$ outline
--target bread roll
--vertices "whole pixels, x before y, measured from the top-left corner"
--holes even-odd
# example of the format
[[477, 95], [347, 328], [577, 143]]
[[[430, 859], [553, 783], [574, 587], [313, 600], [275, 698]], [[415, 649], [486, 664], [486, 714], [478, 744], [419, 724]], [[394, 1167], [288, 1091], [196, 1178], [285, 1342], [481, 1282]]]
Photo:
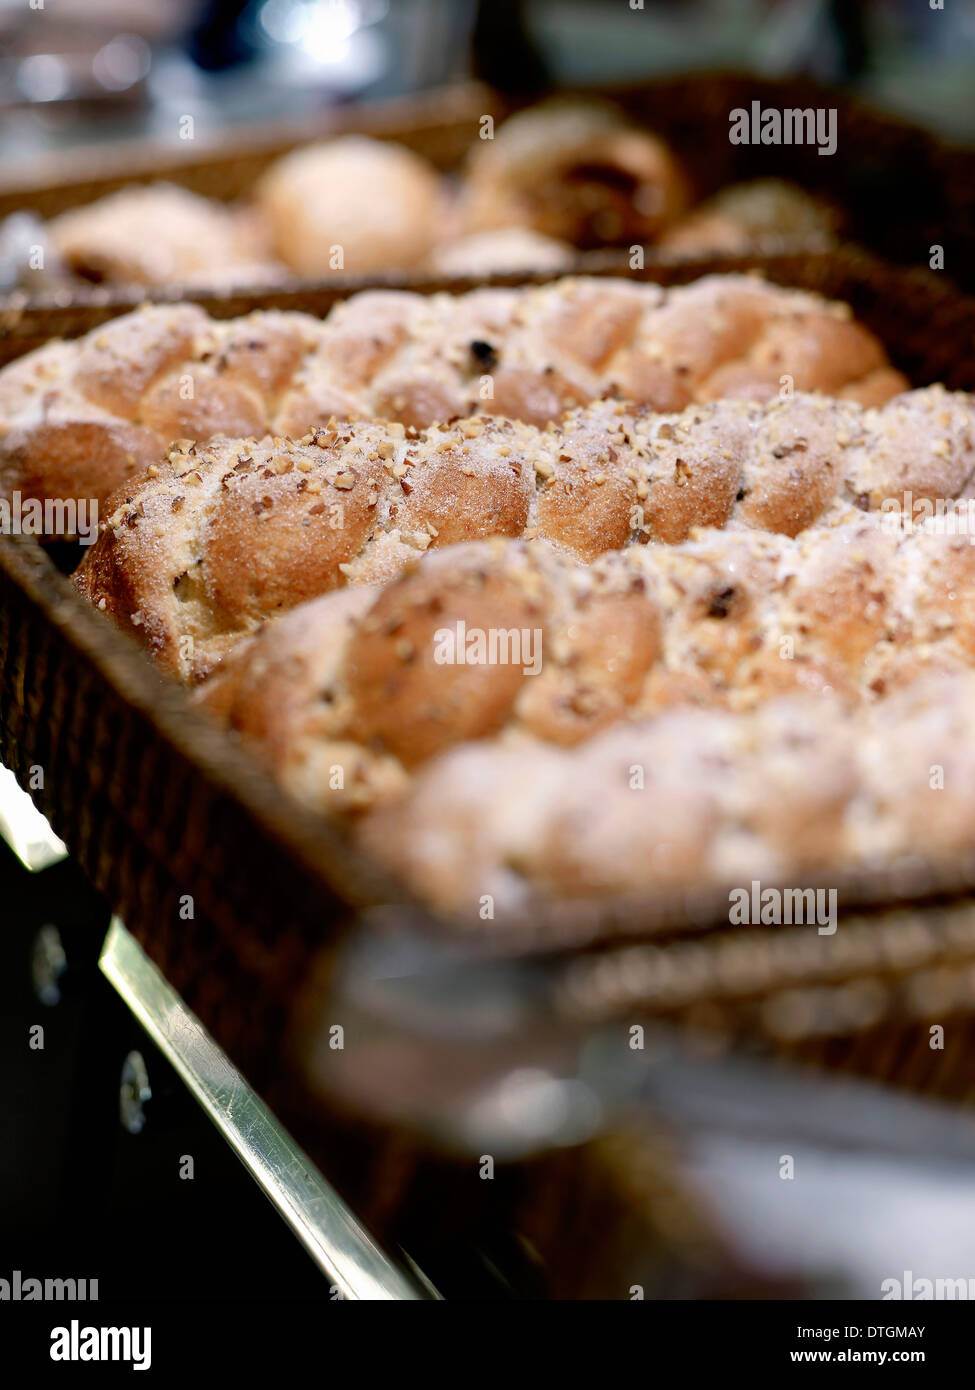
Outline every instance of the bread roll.
[[[830, 527], [813, 529], [798, 537], [703, 530], [677, 547], [652, 546], [607, 553], [589, 567], [542, 544], [498, 539], [458, 544], [415, 557], [390, 580], [325, 595], [262, 627], [257, 637], [240, 643], [201, 688], [200, 701], [235, 720], [261, 743], [289, 738], [276, 686], [294, 678], [299, 682], [289, 699], [296, 739], [324, 727], [319, 678], [303, 686], [297, 674], [320, 648], [329, 652], [328, 734], [393, 758], [409, 770], [456, 743], [508, 729], [570, 747], [621, 719], [645, 717], [677, 704], [743, 711], [787, 693], [803, 692], [853, 707], [891, 694], [927, 671], [958, 672], [975, 666], [975, 623], [968, 611], [975, 594], [975, 564], [968, 538], [888, 532], [877, 519], [852, 510]], [[328, 808], [331, 793], [325, 784], [309, 795], [318, 809]], [[246, 691], [227, 702], [227, 687]], [[495, 648], [477, 634], [495, 634]]]
[[165, 182], [144, 186], [133, 186], [52, 219], [48, 229], [58, 252], [71, 269], [88, 280], [159, 287], [227, 282], [266, 283], [281, 278], [284, 269], [273, 264], [259, 223], [245, 213]]
[[267, 224], [275, 254], [293, 271], [307, 277], [321, 277], [336, 269], [359, 273], [417, 266], [425, 259], [441, 234], [445, 210], [440, 178], [432, 166], [405, 147], [351, 134], [326, 143], [301, 148], [277, 161], [258, 182], [254, 198]]
[[825, 249], [835, 244], [840, 220], [839, 211], [826, 202], [785, 181], [770, 179], [731, 185], [697, 206], [665, 230], [658, 243], [662, 250], [690, 256], [715, 255], [743, 255], [759, 247], [772, 248], [799, 242], [806, 248], [813, 246]]
[[[205, 446], [186, 441], [111, 500], [101, 534], [78, 570], [76, 582], [88, 597], [125, 629], [137, 633], [163, 667], [190, 679], [204, 676], [230, 645], [265, 620], [335, 587], [389, 580], [427, 551], [490, 536], [534, 538], [583, 562], [648, 541], [679, 545], [703, 525], [797, 536], [816, 522], [844, 520], [910, 491], [915, 501], [957, 496], [975, 471], [975, 401], [930, 388], [898, 397], [878, 412], [812, 395], [785, 398], [765, 407], [724, 401], [667, 417], [606, 401], [576, 411], [545, 431], [494, 417], [478, 417], [421, 432], [387, 424], [334, 422], [302, 439], [216, 440]], [[854, 616], [862, 616], [862, 595], [850, 594]]]
[[524, 228], [512, 227], [473, 233], [441, 242], [431, 253], [428, 264], [431, 274], [438, 276], [468, 277], [476, 279], [499, 274], [556, 272], [568, 269], [577, 255], [574, 248], [565, 243]]
[[[705, 532], [677, 547], [655, 546], [608, 554], [589, 567], [524, 540], [475, 542], [429, 553], [391, 582], [328, 593], [241, 642], [192, 697], [199, 706], [241, 733], [269, 770], [303, 805], [353, 822], [360, 845], [422, 897], [481, 929], [484, 894], [495, 898], [495, 920], [546, 898], [564, 900], [785, 879], [905, 853], [945, 854], [970, 849], [975, 828], [975, 644], [968, 612], [975, 609], [975, 563], [969, 537], [889, 533], [876, 518], [852, 511], [835, 525], [793, 538], [736, 531]], [[945, 768], [944, 790], [930, 779], [933, 766]]]
[[687, 201], [687, 184], [676, 160], [662, 140], [627, 125], [618, 111], [608, 104], [558, 99], [517, 114], [502, 125], [493, 139], [477, 142], [470, 157], [462, 205], [465, 224], [471, 231], [519, 225], [580, 247], [651, 242], [681, 213]]
[[299, 437], [331, 418], [394, 420], [416, 428], [480, 412], [543, 426], [579, 403], [616, 396], [668, 412], [723, 396], [762, 401], [777, 396], [783, 378], [798, 391], [825, 391], [878, 405], [908, 385], [888, 363], [881, 345], [840, 306], [743, 276], [715, 276], [669, 291], [655, 285], [611, 279], [567, 278], [536, 287], [484, 289], [458, 296], [370, 290], [337, 304], [322, 323], [303, 314], [268, 312], [216, 323], [194, 305], [148, 307], [111, 321], [72, 344], [52, 343], [0, 370], [0, 496], [91, 497], [100, 502], [174, 440], [273, 435]]

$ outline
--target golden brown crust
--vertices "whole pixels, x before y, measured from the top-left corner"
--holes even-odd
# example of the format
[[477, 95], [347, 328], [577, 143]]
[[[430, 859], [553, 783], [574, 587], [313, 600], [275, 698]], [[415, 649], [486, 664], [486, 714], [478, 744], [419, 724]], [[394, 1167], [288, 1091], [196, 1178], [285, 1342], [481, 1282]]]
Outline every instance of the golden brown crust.
[[[384, 587], [352, 590], [318, 599], [266, 628], [251, 642], [239, 646], [198, 692], [199, 703], [260, 743], [269, 762], [280, 765], [281, 729], [292, 727], [294, 741], [304, 740], [306, 760], [319, 761], [313, 751], [316, 736], [360, 750], [360, 764], [377, 757], [402, 770], [412, 768], [459, 741], [487, 737], [512, 721], [560, 744], [573, 744], [619, 717], [638, 701], [645, 676], [661, 650], [659, 610], [640, 574], [589, 571], [543, 547], [495, 539], [431, 552]], [[310, 665], [320, 672], [318, 652], [336, 653], [341, 633], [341, 654], [329, 667], [328, 722], [312, 733], [308, 716], [321, 697], [321, 678], [310, 684], [302, 673]], [[327, 784], [314, 791], [304, 782], [304, 794], [320, 804], [336, 805]], [[351, 621], [348, 594], [366, 594], [368, 602], [356, 598], [356, 616]], [[469, 642], [497, 642], [478, 651]], [[293, 684], [283, 700], [285, 679]]]
[[438, 636], [463, 621], [468, 631], [488, 632], [502, 628], [542, 631], [544, 588], [528, 557], [503, 553], [493, 564], [490, 555], [476, 547], [463, 547], [459, 558], [449, 551], [431, 557], [427, 565], [411, 569], [398, 581], [384, 588], [360, 625], [350, 649], [346, 680], [353, 711], [343, 732], [358, 743], [383, 749], [411, 768], [457, 740], [483, 737], [497, 732], [507, 719], [527, 676], [522, 664], [442, 662]]
[[[100, 501], [134, 470], [116, 443], [121, 420], [158, 439], [160, 455], [173, 439], [276, 434], [296, 437], [330, 418], [393, 419], [416, 428], [476, 413], [500, 415], [542, 426], [576, 405], [612, 395], [665, 411], [730, 393], [745, 399], [769, 399], [791, 372], [796, 389], [855, 393], [858, 381], [873, 402], [907, 385], [888, 365], [875, 339], [826, 302], [744, 277], [718, 276], [667, 292], [654, 285], [615, 280], [564, 279], [545, 286], [426, 297], [399, 291], [366, 292], [336, 306], [322, 323], [300, 314], [258, 313], [236, 321], [213, 322], [195, 306], [147, 307], [95, 330], [75, 344], [53, 344], [0, 372], [0, 436], [0, 486], [9, 494], [29, 475], [40, 496], [89, 497]], [[87, 424], [86, 445], [70, 468], [52, 454], [46, 432], [50, 421]]]
[[[315, 801], [325, 788], [332, 811], [349, 813], [402, 792], [408, 784], [406, 775], [397, 760], [340, 737], [345, 708], [337, 682], [355, 626], [374, 601], [375, 593], [364, 585], [303, 606], [235, 646], [206, 686], [205, 708], [225, 725], [244, 737], [273, 775], [304, 802]], [[328, 624], [321, 621], [327, 604]]]
[[[321, 597], [263, 630], [257, 642], [236, 651], [194, 698], [219, 716], [226, 706], [226, 681], [244, 682], [247, 732], [274, 765], [282, 728], [291, 726], [288, 781], [318, 810], [349, 807], [310, 771], [323, 762], [319, 741], [353, 750], [360, 769], [379, 758], [386, 772], [381, 782], [367, 778], [353, 802], [358, 810], [397, 794], [428, 762], [474, 740], [502, 751], [512, 739], [565, 749], [591, 742], [615, 724], [640, 722], [675, 707], [743, 714], [784, 696], [853, 711], [899, 691], [925, 674], [971, 671], [975, 654], [968, 612], [975, 576], [969, 539], [890, 529], [878, 518], [849, 509], [835, 524], [793, 537], [736, 530], [700, 532], [681, 545], [641, 547], [606, 554], [590, 565], [525, 541], [481, 541], [429, 553], [385, 585], [346, 592], [366, 595], [351, 618], [345, 592]], [[329, 655], [327, 723], [312, 721], [322, 690], [297, 684], [285, 702], [277, 690], [317, 646]], [[769, 813], [756, 801], [753, 817]], [[794, 830], [802, 813], [791, 808]], [[761, 831], [779, 836], [779, 825]]]
[[[537, 539], [584, 562], [647, 541], [679, 546], [697, 528], [714, 526], [799, 536], [811, 525], [902, 496], [945, 498], [961, 491], [975, 472], [975, 403], [931, 387], [899, 397], [877, 412], [811, 395], [786, 397], [764, 407], [733, 401], [694, 406], [673, 417], [603, 401], [577, 411], [543, 431], [495, 417], [477, 417], [419, 432], [377, 423], [332, 423], [297, 443], [285, 439], [215, 440], [207, 447], [186, 442], [112, 498], [103, 532], [77, 574], [78, 587], [126, 629], [136, 628], [164, 667], [192, 679], [207, 673], [231, 641], [285, 610], [346, 583], [385, 583], [424, 552], [489, 537]], [[740, 625], [705, 626], [709, 637], [701, 661], [738, 661], [747, 653], [724, 645]], [[703, 572], [692, 550], [653, 562], [676, 573], [690, 553], [697, 582]], [[865, 596], [858, 592], [844, 596], [860, 613]], [[762, 549], [757, 538], [749, 553], [751, 566]], [[712, 602], [709, 590], [701, 599], [703, 613]], [[731, 583], [715, 575], [718, 590]]]
[[[268, 628], [197, 693], [197, 702], [226, 719], [226, 683], [237, 683], [237, 722], [289, 789], [315, 808], [357, 814], [360, 845], [436, 906], [478, 921], [485, 894], [495, 899], [495, 921], [544, 897], [566, 898], [781, 880], [883, 856], [969, 849], [975, 828], [975, 672], [957, 631], [944, 627], [936, 644], [923, 635], [936, 598], [917, 589], [919, 535], [889, 536], [868, 517], [796, 540], [730, 532], [672, 552], [662, 548], [606, 557], [589, 570], [519, 543], [484, 543], [429, 557], [385, 593], [361, 589], [321, 599]], [[541, 676], [514, 681], [510, 669], [484, 667], [471, 711], [444, 700], [425, 762], [413, 750], [401, 723], [438, 703], [444, 668], [420, 667], [417, 688], [382, 691], [400, 706], [386, 712], [374, 681], [399, 671], [396, 641], [431, 640], [429, 602], [444, 589], [433, 576], [454, 576], [443, 617], [502, 623], [524, 616], [526, 601], [541, 603], [546, 655]], [[754, 540], [761, 540], [740, 615], [701, 617], [698, 596], [707, 592], [721, 560], [742, 575]], [[709, 665], [700, 661], [700, 627], [705, 621], [765, 635], [762, 649], [741, 663]], [[609, 700], [586, 729], [570, 722], [599, 684]], [[364, 630], [375, 645], [364, 686], [352, 682]], [[895, 673], [885, 700], [871, 698], [871, 672]], [[836, 621], [852, 601], [865, 600], [863, 620]], [[951, 593], [959, 573], [949, 565], [937, 583]], [[302, 675], [301, 661], [320, 662], [318, 683]], [[784, 635], [796, 641], [796, 656], [784, 658], [778, 645]], [[715, 701], [694, 697], [703, 674]], [[644, 577], [645, 590], [631, 588], [634, 570]], [[456, 671], [447, 670], [445, 691], [455, 690]], [[667, 564], [654, 587], [654, 562]], [[946, 539], [928, 534], [921, 548]], [[661, 701], [661, 675], [671, 688]]]
[[120, 420], [85, 419], [76, 414], [65, 421], [53, 413], [33, 427], [15, 426], [0, 441], [0, 496], [8, 497], [18, 490], [23, 499], [75, 498], [79, 495], [77, 484], [79, 476], [85, 476], [86, 486], [81, 495], [107, 496], [124, 478], [140, 476], [160, 457], [158, 437], [141, 427]]
[[91, 332], [80, 340], [75, 349], [76, 359], [74, 370], [63, 384], [65, 389], [74, 389], [82, 397], [104, 410], [127, 419], [135, 419], [139, 412], [143, 394], [161, 377], [194, 355], [197, 339], [206, 332], [209, 322], [205, 313], [193, 304], [170, 307], [156, 307], [120, 317]]

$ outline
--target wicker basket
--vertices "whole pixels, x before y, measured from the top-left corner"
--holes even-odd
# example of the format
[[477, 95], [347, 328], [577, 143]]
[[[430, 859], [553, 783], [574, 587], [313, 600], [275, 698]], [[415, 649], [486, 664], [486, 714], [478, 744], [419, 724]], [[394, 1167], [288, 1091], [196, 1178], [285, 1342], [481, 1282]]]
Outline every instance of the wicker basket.
[[[609, 1191], [602, 1140], [519, 1160], [505, 1168], [504, 1199], [473, 1198], [469, 1156], [439, 1155], [437, 1139], [368, 1113], [347, 1114], [315, 1084], [306, 1046], [308, 1010], [324, 1008], [342, 951], [356, 938], [364, 907], [398, 895], [329, 825], [293, 804], [242, 750], [188, 705], [183, 690], [160, 679], [140, 651], [80, 599], [46, 553], [26, 537], [0, 539], [0, 758], [26, 787], [39, 767], [44, 782], [31, 793], [85, 870], [215, 1038], [331, 1176], [340, 1163], [343, 1185], [388, 1241], [407, 1240], [419, 1192], [454, 1191], [444, 1222], [426, 1230], [481, 1229], [492, 1211], [536, 1231], [548, 1267], [562, 1269], [562, 1290], [583, 1286], [585, 1270], [559, 1255], [559, 1230], [539, 1197], [550, 1177], [579, 1194]], [[727, 897], [694, 904], [658, 899], [547, 913], [489, 945], [531, 978], [535, 1009], [573, 1037], [609, 1020], [657, 1019], [737, 1045], [756, 1046], [966, 1097], [975, 980], [975, 909], [965, 895], [975, 884], [975, 863], [880, 867], [841, 886], [841, 901], [862, 911], [828, 941], [795, 929], [766, 934], [727, 928]], [[975, 389], [975, 305], [933, 274], [898, 271], [858, 252], [734, 263], [778, 281], [847, 300], [917, 385], [941, 378], [956, 388]], [[24, 309], [3, 323], [0, 352], [6, 360], [57, 333], [80, 334], [111, 314], [109, 305]], [[270, 305], [323, 313], [343, 292], [321, 289], [200, 300], [212, 312], [227, 316]], [[719, 267], [702, 264], [649, 268], [643, 277], [675, 284]], [[450, 926], [411, 908], [410, 927], [434, 941], [450, 937]], [[929, 1027], [953, 1019], [944, 1051], [930, 1048]], [[607, 1270], [615, 1232], [605, 1230]], [[381, 1181], [365, 1160], [381, 1161]]]
[[[300, 974], [309, 951], [349, 922], [351, 907], [390, 897], [390, 889], [329, 824], [295, 808], [244, 754], [186, 705], [182, 690], [163, 684], [134, 646], [100, 619], [57, 572], [50, 559], [29, 539], [7, 536], [0, 547], [0, 756], [26, 784], [30, 766], [43, 766], [46, 782], [37, 797], [58, 831], [135, 931], [145, 921], [150, 948], [158, 952], [213, 930], [246, 964], [276, 980]], [[846, 251], [824, 256], [735, 260], [734, 269], [758, 269], [770, 279], [850, 302], [856, 314], [886, 343], [893, 359], [917, 385], [940, 379], [953, 388], [975, 390], [975, 301], [959, 296], [933, 273], [894, 270], [862, 253]], [[715, 894], [713, 901], [631, 900], [540, 915], [522, 932], [492, 941], [494, 950], [546, 950], [620, 936], [698, 929], [710, 919], [720, 920], [727, 895]], [[848, 907], [896, 903], [965, 888], [975, 882], [975, 859], [947, 865], [879, 866], [872, 873], [843, 876], [842, 900]], [[24, 310], [0, 327], [0, 358], [7, 359], [53, 336], [82, 333], [108, 316], [109, 309], [76, 306]], [[221, 317], [271, 305], [322, 314], [348, 291], [316, 290], [200, 298], [204, 307]], [[716, 262], [646, 269], [640, 277], [672, 285], [716, 269]], [[196, 917], [179, 916], [180, 899], [193, 897]]]
[[[680, 156], [697, 198], [704, 198], [732, 183], [774, 177], [794, 182], [827, 200], [842, 218], [842, 235], [885, 258], [907, 265], [928, 265], [932, 245], [944, 245], [948, 275], [965, 288], [975, 289], [975, 151], [952, 146], [919, 127], [874, 110], [844, 93], [810, 81], [718, 72], [699, 73], [637, 85], [594, 89], [591, 95], [616, 102], [633, 121], [663, 136]], [[47, 219], [115, 192], [126, 185], [166, 180], [203, 195], [227, 201], [244, 198], [271, 162], [304, 143], [354, 131], [403, 143], [446, 173], [460, 168], [486, 113], [500, 121], [521, 105], [480, 84], [470, 83], [391, 101], [336, 110], [313, 120], [186, 144], [181, 148], [140, 140], [107, 152], [104, 147], [77, 150], [0, 182], [0, 218], [27, 209]], [[755, 101], [772, 108], [836, 108], [838, 136], [836, 153], [823, 159], [815, 146], [733, 145], [729, 140], [729, 112]], [[58, 291], [57, 301], [93, 307], [126, 305], [133, 296], [117, 286]], [[601, 263], [627, 274], [628, 251], [580, 254], [576, 269], [587, 274]], [[819, 243], [755, 245], [755, 254], [810, 253], [823, 249]], [[680, 265], [684, 257], [649, 247], [647, 257], [661, 267]], [[354, 278], [339, 271], [327, 281], [332, 288], [354, 287]], [[9, 297], [11, 307], [45, 301], [21, 294]], [[391, 276], [391, 283], [411, 283], [419, 277]], [[312, 286], [300, 284], [294, 293], [306, 294]], [[191, 293], [175, 286], [176, 298]]]

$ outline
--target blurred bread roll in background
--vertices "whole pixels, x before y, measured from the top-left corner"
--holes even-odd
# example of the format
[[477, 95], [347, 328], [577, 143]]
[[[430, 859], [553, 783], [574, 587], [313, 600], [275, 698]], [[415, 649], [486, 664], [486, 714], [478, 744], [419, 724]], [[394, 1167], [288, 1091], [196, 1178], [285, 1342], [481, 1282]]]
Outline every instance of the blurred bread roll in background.
[[684, 177], [674, 156], [660, 139], [628, 125], [614, 107], [604, 103], [555, 100], [516, 114], [501, 126], [494, 139], [478, 142], [469, 159], [464, 204], [464, 224], [471, 230], [508, 226], [523, 226], [583, 248], [654, 240], [682, 213], [689, 197]]
[[52, 219], [48, 233], [60, 257], [74, 272], [89, 280], [156, 286], [212, 281], [216, 276], [261, 283], [281, 276], [281, 269], [270, 261], [261, 222], [250, 212], [226, 206], [169, 183], [160, 182], [144, 186], [133, 186]]
[[[256, 187], [256, 203], [265, 219], [274, 253], [292, 270], [301, 275], [318, 276], [339, 268], [362, 273], [394, 267], [410, 267], [424, 261], [444, 230], [445, 200], [440, 178], [433, 166], [403, 146], [352, 135], [297, 150], [273, 164]], [[335, 247], [342, 247], [342, 266], [335, 265]]]
[[575, 249], [566, 243], [522, 227], [511, 227], [472, 233], [440, 244], [430, 256], [428, 267], [433, 274], [440, 276], [461, 276], [473, 278], [524, 271], [544, 272], [565, 270], [572, 266], [576, 258]]
[[659, 244], [662, 250], [690, 255], [709, 254], [746, 254], [758, 247], [801, 241], [805, 248], [817, 242], [824, 250], [836, 244], [842, 221], [839, 210], [823, 199], [808, 193], [796, 184], [776, 179], [765, 179], [731, 185], [700, 204], [663, 233]]

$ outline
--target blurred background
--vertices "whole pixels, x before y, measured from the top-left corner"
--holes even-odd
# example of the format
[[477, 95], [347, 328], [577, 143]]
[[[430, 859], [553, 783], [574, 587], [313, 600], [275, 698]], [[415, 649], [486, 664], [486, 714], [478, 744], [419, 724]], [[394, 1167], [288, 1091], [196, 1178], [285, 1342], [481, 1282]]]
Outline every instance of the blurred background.
[[177, 141], [179, 116], [191, 112], [200, 138], [231, 125], [304, 118], [334, 104], [394, 96], [477, 77], [506, 92], [528, 94], [551, 88], [620, 82], [703, 69], [729, 69], [776, 77], [802, 75], [840, 84], [871, 102], [960, 140], [975, 140], [975, 5], [954, 0], [940, 10], [917, 0], [616, 0], [240, 0], [0, 0], [0, 157], [4, 170], [33, 162], [40, 153], [81, 143], [147, 137]]

